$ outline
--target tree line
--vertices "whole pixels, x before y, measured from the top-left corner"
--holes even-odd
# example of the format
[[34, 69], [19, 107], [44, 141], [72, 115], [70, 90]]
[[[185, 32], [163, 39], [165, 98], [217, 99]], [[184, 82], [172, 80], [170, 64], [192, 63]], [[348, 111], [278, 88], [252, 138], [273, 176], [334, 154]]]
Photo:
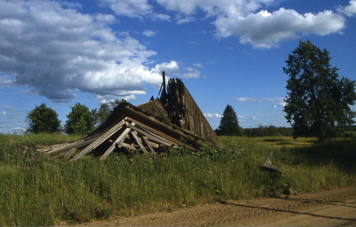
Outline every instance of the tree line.
[[108, 103], [102, 103], [98, 109], [97, 108], [90, 110], [87, 106], [77, 103], [71, 108], [71, 112], [67, 116], [67, 120], [63, 128], [56, 112], [56, 111], [51, 108], [46, 106], [44, 103], [36, 107], [27, 114], [26, 120], [28, 124], [27, 133], [54, 133], [63, 132], [69, 134], [75, 134], [84, 135], [89, 133], [93, 131], [96, 127], [104, 122], [111, 113], [115, 107], [120, 104], [120, 100], [115, 100]]
[[[340, 78], [337, 72], [339, 69], [330, 65], [331, 57], [326, 49], [322, 50], [309, 41], [304, 42], [300, 41], [299, 45], [288, 57], [286, 61], [286, 67], [283, 67], [283, 72], [289, 76], [286, 87], [288, 91], [284, 106], [285, 118], [292, 128], [288, 128], [269, 126], [261, 126], [251, 129], [242, 129], [239, 125], [237, 115], [231, 105], [227, 105], [224, 111], [219, 126], [215, 131], [217, 135], [252, 136], [273, 136], [280, 135], [298, 137], [317, 137], [320, 141], [341, 135], [350, 129], [355, 122], [356, 112], [350, 108], [356, 103], [355, 82], [344, 77]], [[67, 117], [67, 121], [64, 127], [64, 132], [70, 134], [86, 134], [92, 131], [98, 125], [104, 122], [111, 112], [120, 102], [116, 99], [114, 102], [101, 104], [99, 109], [90, 110], [85, 106], [77, 103]], [[57, 113], [43, 103], [27, 114], [27, 120], [29, 124], [27, 132], [32, 133], [48, 132], [51, 133], [61, 131]]]

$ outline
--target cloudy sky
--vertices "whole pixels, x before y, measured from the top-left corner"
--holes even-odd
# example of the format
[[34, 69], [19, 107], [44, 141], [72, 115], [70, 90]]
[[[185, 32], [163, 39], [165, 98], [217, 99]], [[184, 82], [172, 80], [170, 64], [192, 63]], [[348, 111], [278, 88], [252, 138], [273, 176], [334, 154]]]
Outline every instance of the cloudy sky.
[[213, 128], [217, 128], [220, 121], [220, 117], [227, 104], [231, 105], [238, 114], [240, 125], [245, 128], [263, 125], [288, 126], [283, 116], [283, 100], [286, 96], [286, 81], [288, 77], [282, 71], [289, 53], [297, 47], [300, 40], [304, 41], [309, 40], [320, 48], [329, 50], [332, 58], [330, 65], [340, 67], [339, 75], [356, 81], [356, 0], [62, 0], [0, 0], [0, 133], [9, 133], [27, 128], [25, 120], [27, 112], [43, 103], [58, 112], [61, 123], [65, 124], [66, 116], [77, 101], [91, 109], [99, 107], [100, 103], [114, 99], [125, 99], [135, 105], [148, 101], [151, 96], [157, 97], [161, 80], [161, 71], [166, 71], [168, 76], [181, 78], [210, 122]]

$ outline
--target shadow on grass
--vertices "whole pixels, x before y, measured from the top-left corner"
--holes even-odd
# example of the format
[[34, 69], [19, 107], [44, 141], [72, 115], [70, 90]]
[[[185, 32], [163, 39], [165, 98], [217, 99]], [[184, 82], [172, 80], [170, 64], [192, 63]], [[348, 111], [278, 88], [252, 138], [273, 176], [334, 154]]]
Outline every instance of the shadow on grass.
[[341, 169], [345, 171], [356, 171], [356, 167], [355, 163], [356, 157], [356, 139], [337, 139], [321, 143], [316, 143], [310, 146], [296, 147], [288, 149], [296, 160], [294, 164], [319, 165], [329, 163], [331, 162], [337, 165]]

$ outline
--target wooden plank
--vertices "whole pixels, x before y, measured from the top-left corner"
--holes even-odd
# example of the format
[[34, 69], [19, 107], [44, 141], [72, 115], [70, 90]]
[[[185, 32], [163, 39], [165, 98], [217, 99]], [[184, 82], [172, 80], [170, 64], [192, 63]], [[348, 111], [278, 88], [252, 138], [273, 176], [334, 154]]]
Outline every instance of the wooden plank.
[[76, 148], [82, 147], [88, 145], [97, 139], [97, 137], [91, 137], [90, 139], [84, 138], [78, 141], [73, 142], [64, 146], [58, 148], [48, 152], [46, 153], [50, 155], [55, 155], [59, 153], [64, 153], [75, 147]]
[[195, 139], [189, 136], [184, 134], [178, 130], [177, 129], [173, 129], [164, 124], [160, 123], [160, 129], [154, 128], [148, 125], [142, 121], [139, 121], [130, 117], [127, 117], [127, 119], [136, 122], [136, 124], [140, 126], [139, 127], [147, 132], [154, 134], [161, 139], [165, 139], [170, 141], [176, 144], [181, 144], [181, 142], [180, 138], [184, 138], [188, 141], [195, 143]]
[[154, 148], [159, 148], [159, 144], [152, 141], [148, 140], [149, 144]]
[[78, 140], [80, 141], [76, 141], [68, 144], [64, 146], [60, 147], [56, 149], [52, 149], [51, 151], [46, 152], [46, 154], [52, 155], [52, 156], [57, 154], [60, 153], [65, 152], [76, 146], [79, 143], [83, 143], [83, 140]]
[[148, 152], [147, 150], [142, 143], [140, 138], [137, 136], [137, 132], [133, 130], [132, 132], [131, 130], [131, 135], [133, 136], [137, 143], [139, 145], [143, 152], [147, 153]]
[[133, 150], [137, 150], [135, 146], [134, 147], [134, 142], [133, 144], [129, 144], [122, 142], [120, 145], [120, 147], [126, 147], [124, 148], [129, 149], [129, 151]]
[[65, 153], [61, 153], [55, 156], [53, 157], [56, 158], [64, 156]]
[[122, 120], [101, 136], [83, 150], [72, 159], [71, 160], [71, 161], [75, 161], [79, 159], [83, 156], [95, 149], [97, 147], [107, 139], [119, 130], [120, 130], [125, 123], [125, 122], [126, 121]]
[[126, 128], [125, 130], [114, 142], [101, 157], [100, 160], [102, 160], [106, 159], [108, 155], [112, 153], [112, 152], [115, 148], [116, 144], [120, 145], [124, 140], [126, 136], [131, 130], [131, 128]]
[[163, 144], [167, 146], [171, 146], [173, 144], [168, 141], [164, 139], [160, 138], [159, 138], [155, 135], [145, 132], [147, 131], [142, 130], [139, 128], [135, 126], [132, 126], [131, 124], [130, 128], [134, 129], [136, 131], [141, 134], [145, 135], [146, 136], [152, 140], [161, 144]]
[[151, 146], [149, 141], [148, 141], [147, 137], [143, 136], [142, 137], [142, 138], [145, 143], [151, 152], [152, 153], [156, 153], [152, 146]]
[[[161, 139], [170, 140], [166, 138], [168, 137], [171, 138], [171, 142], [173, 138], [173, 142], [175, 139], [175, 143], [181, 142], [180, 141], [171, 136], [167, 136], [171, 134], [168, 134], [159, 130], [153, 128], [142, 122], [138, 121], [135, 119], [128, 117], [127, 117], [128, 119], [136, 123], [139, 128], [150, 134], [152, 134], [156, 136], [157, 138]], [[175, 130], [170, 129], [166, 127], [165, 126], [165, 130], [169, 130], [169, 132], [178, 134], [177, 133]]]
[[75, 148], [70, 149], [69, 151], [64, 154], [65, 159], [66, 158], [70, 158], [77, 150], [77, 148], [73, 147]]
[[[172, 144], [168, 146], [174, 145], [178, 146], [182, 144], [182, 141], [179, 140], [174, 137], [156, 130], [148, 126], [141, 123], [136, 125], [142, 129], [141, 131], [144, 131], [152, 135], [153, 135], [161, 140], [165, 140], [170, 142]], [[188, 150], [196, 151], [196, 148], [193, 147], [186, 144], [186, 148], [190, 149]], [[182, 138], [186, 139], [188, 140], [187, 141], [195, 143], [195, 141], [193, 141], [190, 139], [185, 138], [187, 137], [182, 136]], [[137, 131], [136, 128], [135, 130]]]

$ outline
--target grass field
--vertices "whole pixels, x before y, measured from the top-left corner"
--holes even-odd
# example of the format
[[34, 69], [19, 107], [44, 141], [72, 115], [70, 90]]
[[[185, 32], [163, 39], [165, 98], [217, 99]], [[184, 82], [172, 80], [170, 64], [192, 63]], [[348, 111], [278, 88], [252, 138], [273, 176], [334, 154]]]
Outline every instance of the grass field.
[[[286, 183], [298, 192], [306, 192], [346, 186], [354, 183], [356, 174], [356, 139], [336, 139], [323, 144], [316, 143], [316, 139], [302, 139], [294, 140], [289, 137], [260, 137], [256, 138], [236, 137], [220, 137], [223, 145], [213, 146], [204, 144], [199, 152], [192, 154], [182, 149], [171, 150], [155, 155], [132, 154], [127, 156], [114, 154], [104, 161], [91, 157], [74, 162], [62, 159], [54, 159], [35, 152], [23, 152], [25, 147], [29, 148], [35, 144], [52, 144], [72, 141], [79, 138], [61, 135], [31, 135], [27, 136], [9, 135], [0, 135], [0, 226], [19, 225], [23, 226], [46, 225], [54, 225], [64, 220], [76, 223], [96, 219], [105, 219], [112, 215], [123, 215], [144, 213], [159, 210], [170, 210], [178, 207], [222, 200], [271, 196], [278, 196]], [[259, 169], [271, 148], [277, 149], [271, 161], [281, 169], [282, 174], [266, 172]]]

